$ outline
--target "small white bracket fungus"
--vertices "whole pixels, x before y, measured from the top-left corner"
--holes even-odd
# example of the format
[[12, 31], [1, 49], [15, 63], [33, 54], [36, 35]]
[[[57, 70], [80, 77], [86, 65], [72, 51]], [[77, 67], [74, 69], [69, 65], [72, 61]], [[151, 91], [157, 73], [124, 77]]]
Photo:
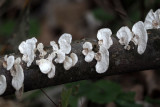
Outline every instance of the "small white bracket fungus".
[[99, 51], [96, 55], [95, 58], [97, 61], [97, 63], [95, 67], [96, 68], [96, 72], [98, 73], [102, 73], [106, 72], [109, 66], [109, 54], [108, 50], [104, 47], [102, 47], [104, 46], [100, 47]]
[[24, 41], [19, 45], [19, 49], [20, 53], [24, 54], [23, 55], [22, 60], [26, 62], [27, 63], [27, 67], [29, 67], [33, 61], [35, 56], [36, 46], [37, 39], [36, 38], [32, 38], [30, 39], [29, 39], [25, 41]]
[[41, 60], [36, 60], [36, 63], [39, 67], [41, 72], [45, 74], [49, 73], [51, 69], [52, 63], [52, 62], [46, 59], [39, 59]]
[[85, 61], [87, 62], [91, 62], [93, 60], [94, 56], [94, 52], [91, 50], [93, 49], [92, 44], [91, 42], [85, 42], [83, 45], [83, 49], [82, 54], [85, 55]]
[[71, 58], [67, 56], [65, 56], [65, 60], [63, 65], [64, 65], [65, 70], [69, 70], [72, 66], [72, 58]]
[[102, 73], [106, 72], [109, 66], [109, 52], [108, 50], [113, 43], [111, 36], [112, 34], [111, 30], [107, 28], [102, 28], [104, 29], [100, 29], [97, 34], [97, 37], [99, 41], [98, 43], [100, 47], [99, 48], [99, 52], [95, 54], [95, 58], [97, 61], [97, 63], [95, 67], [96, 68], [96, 72], [98, 73]]
[[63, 63], [65, 59], [65, 53], [60, 50], [59, 50], [55, 53], [57, 53], [57, 57], [54, 61], [57, 63]]
[[[57, 63], [63, 63], [65, 59], [65, 54], [66, 53], [62, 52], [63, 51], [59, 49], [58, 46], [55, 41], [51, 41], [50, 44], [52, 46], [53, 50], [53, 52], [57, 54], [57, 57], [54, 61]], [[60, 40], [59, 39], [59, 41], [60, 41]]]
[[71, 53], [70, 56], [72, 60], [72, 66], [75, 66], [78, 61], [78, 57], [75, 53]]
[[153, 12], [152, 8], [148, 13], [145, 19], [144, 25], [146, 29], [156, 29], [160, 28], [160, 9], [159, 9], [155, 12]]
[[70, 34], [64, 33], [64, 35], [63, 33], [61, 37], [60, 37], [58, 41], [60, 48], [61, 51], [66, 54], [69, 54], [71, 50], [71, 46], [72, 36]]
[[111, 48], [110, 47], [113, 43], [112, 38], [111, 40], [112, 31], [108, 28], [105, 28], [98, 30], [97, 37], [99, 41], [98, 42], [99, 45], [102, 46], [103, 46], [107, 49]]
[[41, 43], [40, 42], [37, 46], [37, 49], [40, 53], [39, 57], [41, 58], [45, 58], [44, 57], [47, 53], [48, 52], [44, 51], [44, 45]]
[[58, 50], [58, 46], [55, 41], [51, 41], [50, 43], [51, 47], [52, 45], [53, 51], [57, 51]]
[[0, 75], [0, 95], [2, 95], [5, 91], [7, 87], [6, 77], [4, 75]]
[[16, 90], [17, 91], [18, 91], [22, 88], [24, 80], [24, 74], [22, 66], [20, 65], [21, 59], [18, 57], [15, 61], [14, 65], [14, 69], [11, 69], [10, 71], [13, 78], [12, 79], [12, 85]]
[[133, 34], [130, 29], [126, 26], [122, 27], [121, 27], [118, 31], [116, 35], [118, 37], [119, 41], [119, 42], [121, 45], [125, 45], [124, 49], [125, 49], [129, 50], [130, 48], [129, 43], [132, 39], [133, 38]]
[[48, 78], [53, 78], [55, 75], [55, 70], [56, 72], [55, 65], [53, 63], [52, 66], [51, 70], [48, 74]]
[[55, 66], [52, 62], [53, 58], [56, 56], [54, 52], [53, 52], [50, 54], [49, 55], [47, 59], [52, 63], [50, 72], [48, 72], [48, 78], [53, 78], [55, 75], [55, 70], [56, 72]]
[[[12, 56], [7, 57], [7, 55], [5, 55], [4, 60], [6, 61], [6, 65], [4, 67], [8, 69], [6, 70], [9, 70], [13, 67], [14, 63], [15, 59], [14, 61], [14, 56], [10, 55]], [[4, 64], [3, 63], [3, 65], [4, 65]]]
[[146, 48], [148, 39], [148, 35], [146, 30], [142, 21], [138, 21], [140, 22], [135, 23], [132, 28], [132, 32], [134, 33], [134, 36], [132, 40], [136, 46], [137, 45], [138, 45], [138, 49], [137, 50], [139, 54], [143, 54]]
[[55, 66], [52, 62], [53, 58], [55, 57], [55, 53], [53, 51], [50, 55], [49, 53], [49, 56], [45, 59], [36, 60], [36, 64], [39, 66], [40, 70], [43, 74], [48, 74], [49, 79], [50, 78], [53, 78], [55, 74]]

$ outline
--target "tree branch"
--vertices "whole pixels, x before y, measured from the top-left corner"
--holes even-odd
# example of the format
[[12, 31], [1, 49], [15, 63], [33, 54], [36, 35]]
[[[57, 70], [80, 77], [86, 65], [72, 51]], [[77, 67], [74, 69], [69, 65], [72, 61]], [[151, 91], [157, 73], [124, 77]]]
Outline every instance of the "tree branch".
[[[90, 39], [86, 40], [74, 41], [72, 44], [72, 52], [76, 53], [77, 54], [79, 59], [77, 64], [69, 70], [65, 71], [63, 67], [63, 64], [56, 64], [55, 62], [56, 69], [56, 73], [54, 78], [53, 79], [49, 79], [46, 75], [41, 73], [38, 67], [34, 61], [31, 67], [27, 68], [25, 63], [24, 62], [22, 66], [24, 70], [24, 77], [25, 75], [24, 84], [24, 92], [28, 91], [41, 88], [57, 85], [71, 82], [76, 81], [88, 79], [97, 79], [105, 76], [112, 75], [116, 75], [127, 72], [132, 72], [151, 69], [156, 69], [160, 68], [160, 30], [148, 30], [149, 37], [147, 45], [147, 48], [144, 54], [140, 55], [137, 52], [137, 47], [128, 51], [124, 49], [124, 46], [120, 45], [118, 41], [118, 40], [113, 37], [112, 38], [114, 43], [113, 44], [109, 50], [110, 54], [110, 63], [109, 68], [105, 73], [101, 74], [96, 73], [95, 69], [96, 61], [97, 60], [95, 60], [90, 63], [85, 62], [84, 59], [84, 55], [82, 55], [82, 46], [85, 41], [89, 41], [93, 43], [94, 51], [98, 51], [97, 39]], [[1, 57], [0, 60], [0, 66], [1, 72], [0, 70], [0, 75], [2, 74], [6, 76], [7, 82], [7, 88], [3, 96], [13, 94], [15, 91], [12, 86], [11, 83], [12, 77], [9, 71], [6, 70], [2, 65], [3, 61], [3, 57]], [[50, 47], [46, 47], [48, 48], [45, 48], [48, 54], [52, 52], [52, 48]], [[17, 57], [22, 55], [15, 54], [16, 58]], [[132, 49], [133, 48], [134, 44], [131, 44]], [[37, 60], [39, 58], [37, 57], [36, 57]], [[37, 55], [38, 56], [38, 53], [36, 53]]]

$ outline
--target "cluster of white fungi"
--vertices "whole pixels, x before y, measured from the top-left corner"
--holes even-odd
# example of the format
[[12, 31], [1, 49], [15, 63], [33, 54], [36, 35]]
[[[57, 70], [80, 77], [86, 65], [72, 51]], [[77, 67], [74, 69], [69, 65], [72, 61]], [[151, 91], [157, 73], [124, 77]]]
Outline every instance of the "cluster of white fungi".
[[[32, 38], [22, 42], [19, 46], [19, 50], [22, 55], [24, 56], [15, 58], [13, 55], [7, 56], [6, 54], [4, 57], [3, 67], [8, 71], [10, 71], [12, 78], [12, 85], [16, 91], [16, 93], [15, 91], [16, 96], [20, 96], [23, 92], [24, 73], [23, 70], [22, 65], [22, 61], [26, 63], [27, 67], [30, 67], [36, 56], [36, 51], [40, 52], [39, 53], [39, 60], [36, 60], [36, 64], [38, 65], [40, 70], [43, 74], [47, 74], [48, 78], [53, 78], [55, 75], [56, 68], [54, 64], [54, 63], [58, 63], [62, 64], [63, 62], [63, 66], [65, 70], [69, 70], [71, 67], [75, 66], [78, 61], [78, 57], [75, 53], [71, 53], [71, 48], [72, 36], [69, 34], [65, 33], [58, 39], [58, 45], [55, 41], [51, 41], [50, 44], [52, 47], [52, 53], [48, 54], [47, 53], [44, 49], [44, 47], [42, 43], [38, 43], [36, 46], [37, 40], [35, 37]], [[137, 50], [138, 54], [143, 54], [145, 51], [147, 44], [148, 38], [147, 29], [156, 29], [160, 28], [160, 9], [159, 9], [154, 12], [150, 10], [145, 19], [145, 22], [139, 21], [133, 25], [132, 30], [131, 30], [126, 26], [121, 27], [118, 31], [116, 35], [119, 40], [120, 45], [124, 45], [124, 49], [129, 50], [130, 50], [130, 42], [132, 42], [136, 45], [138, 45], [138, 46]], [[97, 63], [95, 67], [97, 73], [102, 73], [106, 72], [109, 66], [109, 53], [108, 49], [110, 48], [113, 43], [111, 36], [112, 35], [112, 31], [108, 28], [103, 28], [98, 31], [97, 36], [99, 48], [98, 52], [96, 52], [92, 51], [93, 47], [91, 42], [85, 42], [83, 45], [83, 49], [82, 53], [85, 57], [84, 60], [89, 63], [94, 59], [98, 62]], [[0, 75], [0, 95], [2, 95], [5, 91], [7, 87], [7, 83], [6, 78], [4, 75]]]

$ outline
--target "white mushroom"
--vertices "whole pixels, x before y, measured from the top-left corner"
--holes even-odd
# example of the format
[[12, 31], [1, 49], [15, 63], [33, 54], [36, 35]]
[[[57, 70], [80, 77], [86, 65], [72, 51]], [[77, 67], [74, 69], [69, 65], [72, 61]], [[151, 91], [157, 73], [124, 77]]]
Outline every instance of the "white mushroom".
[[12, 86], [17, 90], [15, 91], [19, 91], [22, 86], [23, 86], [24, 78], [24, 74], [22, 66], [20, 65], [21, 59], [18, 57], [15, 61], [14, 65], [14, 69], [13, 67], [10, 71], [13, 78], [12, 79]]
[[60, 48], [61, 51], [66, 54], [69, 54], [71, 50], [71, 46], [72, 36], [70, 34], [64, 33], [59, 39], [58, 41]]
[[125, 47], [124, 48], [128, 50], [130, 49], [129, 43], [132, 39], [133, 38], [133, 34], [130, 29], [126, 26], [122, 27], [118, 30], [118, 31], [116, 35], [118, 37], [119, 41], [119, 42], [121, 45], [125, 45]]
[[113, 43], [112, 39], [111, 38], [112, 33], [110, 29], [106, 28], [102, 29], [100, 29], [97, 34], [97, 37], [99, 41], [99, 47], [100, 45], [98, 53], [95, 54], [95, 58], [97, 61], [97, 63], [95, 67], [96, 68], [96, 72], [98, 73], [102, 73], [106, 72], [109, 66], [109, 52], [108, 50]]
[[102, 46], [103, 46], [107, 49], [111, 48], [110, 47], [113, 43], [112, 38], [111, 40], [112, 31], [108, 28], [102, 28], [104, 29], [100, 29], [97, 34], [97, 37], [99, 41], [98, 42], [99, 45]]
[[37, 46], [37, 49], [40, 53], [39, 57], [41, 58], [45, 58], [44, 57], [47, 53], [44, 49], [44, 45], [41, 43], [40, 42]]
[[156, 29], [160, 28], [160, 9], [159, 9], [154, 13], [152, 9], [148, 12], [148, 13], [145, 19], [144, 25], [146, 29]]
[[[8, 57], [7, 56], [6, 54], [4, 58], [4, 59], [6, 62], [6, 66], [7, 70], [9, 70], [13, 67], [14, 63], [15, 59], [14, 61], [14, 56], [12, 55]], [[4, 65], [4, 67], [5, 67], [5, 66]]]
[[0, 95], [2, 95], [5, 91], [7, 87], [6, 77], [4, 75], [0, 75]]
[[25, 41], [24, 41], [19, 45], [19, 49], [20, 53], [24, 54], [23, 55], [22, 60], [26, 62], [27, 63], [27, 67], [29, 67], [33, 61], [35, 56], [36, 46], [37, 39], [36, 38], [32, 38], [30, 39], [29, 39]]
[[53, 78], [55, 75], [55, 70], [56, 72], [55, 65], [53, 63], [52, 66], [51, 70], [48, 74], [48, 78]]
[[45, 74], [49, 74], [48, 75], [49, 78], [53, 78], [55, 74], [55, 66], [52, 62], [53, 58], [55, 57], [55, 53], [53, 51], [51, 54], [50, 53], [46, 59], [44, 59], [36, 60], [36, 63], [39, 67], [41, 72]]
[[65, 60], [63, 65], [64, 65], [65, 70], [69, 70], [72, 66], [72, 58], [71, 58], [67, 56], [65, 56]]
[[66, 53], [62, 52], [63, 51], [59, 49], [58, 46], [55, 41], [51, 41], [50, 44], [52, 46], [53, 50], [53, 52], [57, 54], [57, 58], [55, 60], [56, 63], [63, 63], [65, 59], [65, 54]]
[[[55, 65], [52, 63], [50, 72], [48, 72], [48, 78], [53, 78], [55, 75], [56, 68], [55, 70]], [[50, 54], [49, 55], [47, 59], [51, 62], [52, 62], [53, 58], [56, 56], [54, 52], [53, 52]]]
[[53, 51], [58, 51], [59, 47], [58, 49], [58, 46], [55, 41], [51, 41], [50, 43], [51, 47], [52, 45]]
[[48, 61], [50, 60], [44, 59], [39, 59], [41, 60], [36, 60], [36, 63], [39, 67], [41, 72], [45, 74], [46, 74], [50, 72], [52, 66], [52, 62]]
[[140, 22], [135, 23], [132, 28], [132, 32], [134, 33], [134, 37], [132, 41], [133, 41], [135, 45], [138, 45], [138, 49], [137, 50], [139, 54], [143, 54], [145, 50], [147, 45], [148, 37], [146, 29], [145, 30], [144, 25], [142, 21], [138, 21]]
[[85, 61], [87, 62], [91, 62], [93, 60], [94, 56], [94, 52], [91, 50], [93, 49], [92, 44], [91, 42], [85, 42], [83, 45], [83, 49], [82, 54], [85, 55]]
[[72, 66], [75, 66], [78, 61], [78, 57], [75, 53], [71, 53], [70, 56], [72, 60]]
[[107, 49], [105, 47], [101, 46], [99, 50], [98, 54], [96, 54], [96, 57], [95, 55], [97, 62], [97, 63], [95, 67], [96, 68], [96, 72], [98, 73], [102, 73], [106, 72], [109, 66], [109, 53]]
[[65, 59], [65, 53], [60, 50], [58, 50], [57, 53], [57, 58], [55, 60], [56, 63], [63, 63]]

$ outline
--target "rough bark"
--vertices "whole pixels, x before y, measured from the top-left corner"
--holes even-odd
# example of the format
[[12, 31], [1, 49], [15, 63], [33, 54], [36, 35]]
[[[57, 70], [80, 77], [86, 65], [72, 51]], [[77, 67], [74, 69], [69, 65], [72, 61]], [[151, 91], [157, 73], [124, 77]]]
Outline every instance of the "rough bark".
[[[63, 65], [64, 64], [56, 64], [55, 62], [56, 70], [56, 74], [54, 78], [50, 79], [46, 76], [48, 75], [43, 74], [40, 72], [38, 67], [35, 63], [35, 60], [33, 63], [31, 67], [27, 68], [25, 63], [22, 64], [24, 71], [25, 78], [24, 81], [24, 92], [28, 91], [41, 88], [67, 83], [75, 81], [83, 80], [88, 79], [97, 79], [105, 76], [112, 75], [118, 75], [122, 73], [139, 71], [151, 69], [156, 69], [160, 68], [160, 30], [149, 30], [148, 32], [149, 40], [148, 38], [147, 48], [144, 54], [140, 55], [137, 52], [137, 47], [135, 47], [132, 43], [131, 45], [132, 49], [128, 51], [124, 49], [124, 46], [120, 45], [117, 39], [113, 37], [112, 38], [114, 43], [109, 50], [110, 54], [110, 63], [109, 68], [105, 73], [101, 74], [96, 73], [95, 68], [96, 62], [95, 60], [90, 63], [88, 63], [84, 61], [84, 57], [82, 54], [82, 46], [85, 41], [90, 41], [93, 43], [94, 51], [98, 51], [97, 39], [88, 39], [78, 41], [74, 41], [72, 44], [72, 52], [76, 53], [77, 54], [79, 59], [77, 64], [69, 70], [68, 71], [64, 70]], [[3, 57], [1, 57], [0, 60], [0, 66], [1, 72], [0, 70], [0, 75], [2, 74], [6, 76], [7, 82], [7, 89], [3, 96], [13, 94], [15, 91], [11, 85], [11, 82], [12, 78], [10, 74], [10, 72], [3, 68], [2, 64], [3, 62]], [[47, 47], [46, 49], [48, 53], [49, 53], [53, 52], [51, 47]], [[16, 54], [16, 57], [21, 56], [20, 54]], [[36, 57], [37, 60], [39, 58], [37, 57]], [[37, 55], [38, 56], [38, 53], [36, 53]]]

